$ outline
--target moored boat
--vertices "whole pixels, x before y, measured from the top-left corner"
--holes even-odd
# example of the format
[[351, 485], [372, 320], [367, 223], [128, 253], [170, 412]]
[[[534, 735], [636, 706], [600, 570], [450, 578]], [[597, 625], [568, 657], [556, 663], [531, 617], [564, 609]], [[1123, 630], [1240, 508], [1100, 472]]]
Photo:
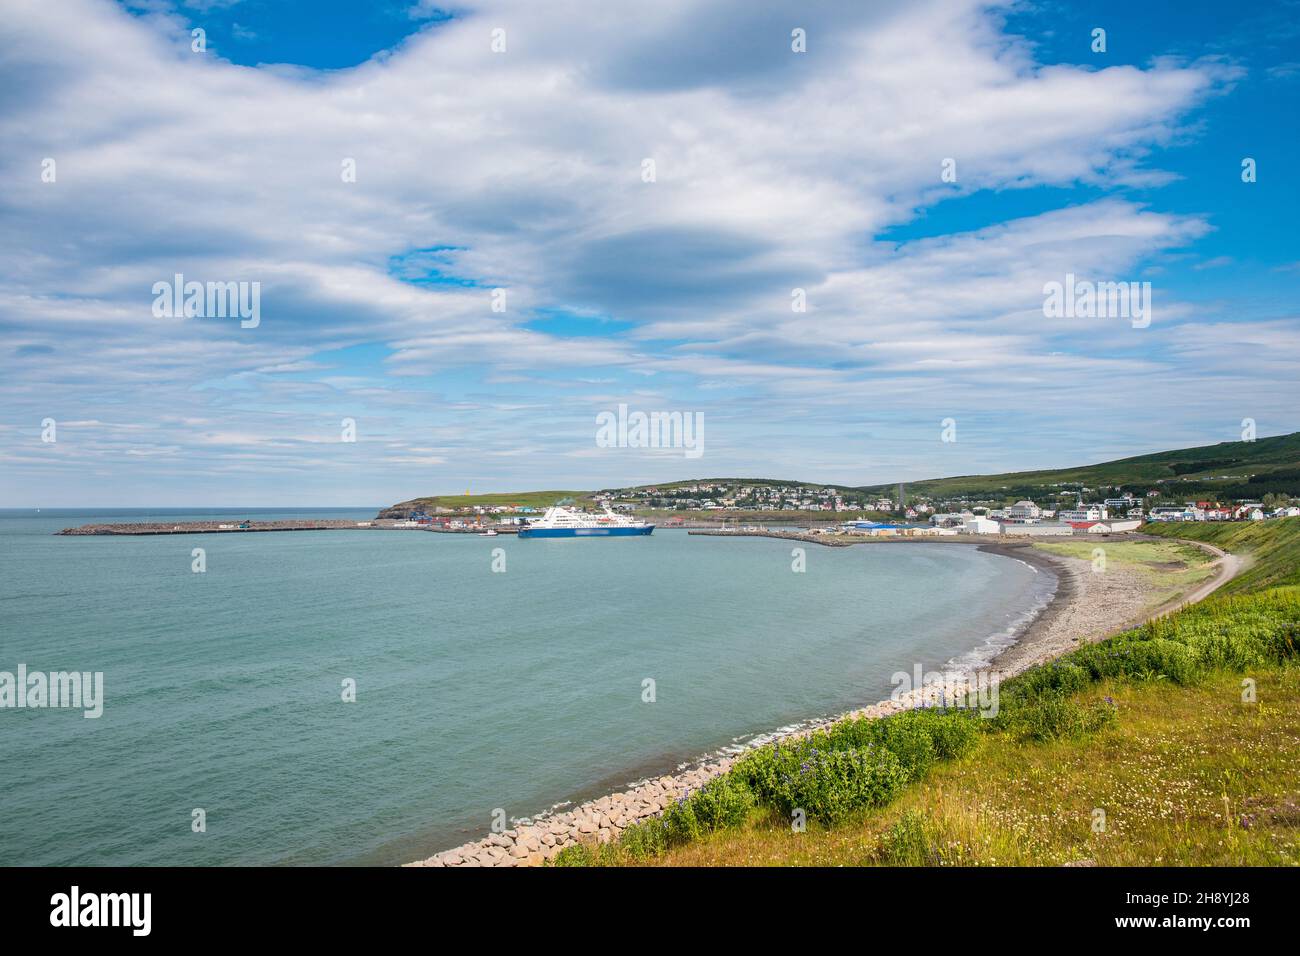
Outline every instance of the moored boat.
[[651, 534], [655, 526], [629, 516], [616, 514], [607, 508], [603, 513], [587, 513], [564, 507], [558, 506], [548, 509], [542, 518], [522, 525], [517, 536], [521, 538], [556, 538], [579, 537], [636, 536]]

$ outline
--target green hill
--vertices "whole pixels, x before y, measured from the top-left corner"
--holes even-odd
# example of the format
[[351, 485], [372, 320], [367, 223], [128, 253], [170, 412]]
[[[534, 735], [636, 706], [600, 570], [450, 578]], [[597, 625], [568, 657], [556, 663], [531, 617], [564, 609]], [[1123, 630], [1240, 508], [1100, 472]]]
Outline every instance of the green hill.
[[[1258, 498], [1269, 493], [1300, 495], [1300, 432], [1245, 442], [1227, 442], [1205, 446], [1160, 452], [1097, 464], [1069, 468], [988, 475], [958, 476], [907, 483], [908, 494], [944, 498], [958, 496], [999, 498], [1040, 496], [1082, 485], [1095, 490], [1100, 487], [1121, 488], [1139, 495], [1153, 489], [1167, 490], [1170, 498], [1180, 498], [1202, 493], [1223, 498]], [[866, 486], [866, 490], [887, 494], [896, 486], [892, 484]]]
[[583, 507], [589, 506], [591, 492], [566, 490], [537, 491], [466, 495], [446, 495], [424, 496], [397, 503], [379, 512], [378, 518], [404, 518], [414, 512], [423, 511], [431, 515], [439, 513], [439, 509], [455, 511], [467, 511], [475, 507], [516, 506], [538, 508], [548, 508], [565, 499], [572, 499]]
[[[1111, 493], [1130, 492], [1142, 498], [1149, 490], [1160, 490], [1161, 497], [1179, 501], [1202, 497], [1220, 500], [1259, 499], [1271, 493], [1300, 498], [1300, 432], [1285, 435], [1160, 452], [1096, 464], [1061, 469], [939, 478], [905, 483], [908, 498], [992, 500], [1041, 499], [1075, 492], [1083, 488]], [[382, 511], [379, 517], [399, 517], [421, 508], [433, 514], [436, 508], [464, 510], [477, 506], [516, 505], [544, 508], [568, 497], [587, 508], [598, 491], [553, 490], [474, 495], [425, 496], [404, 501]], [[734, 486], [799, 486], [812, 489], [827, 489], [859, 498], [895, 495], [897, 483], [862, 486], [765, 478], [701, 478], [609, 489], [604, 491], [623, 496], [653, 488], [669, 497], [681, 489], [703, 484], [724, 484]]]

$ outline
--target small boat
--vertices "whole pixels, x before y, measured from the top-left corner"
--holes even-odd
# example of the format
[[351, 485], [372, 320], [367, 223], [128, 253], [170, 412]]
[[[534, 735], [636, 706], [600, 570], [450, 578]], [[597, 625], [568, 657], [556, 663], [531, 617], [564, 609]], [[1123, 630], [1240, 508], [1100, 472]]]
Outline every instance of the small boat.
[[490, 529], [482, 532], [481, 531], [479, 536], [496, 536], [500, 533], [494, 529]]

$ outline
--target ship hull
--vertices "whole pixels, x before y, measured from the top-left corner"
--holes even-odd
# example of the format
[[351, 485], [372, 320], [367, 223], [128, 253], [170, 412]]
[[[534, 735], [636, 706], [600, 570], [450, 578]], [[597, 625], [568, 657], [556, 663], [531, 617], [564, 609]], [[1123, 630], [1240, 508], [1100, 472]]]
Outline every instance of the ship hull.
[[655, 525], [646, 525], [639, 527], [601, 527], [579, 528], [535, 528], [521, 527], [518, 533], [518, 538], [565, 538], [588, 537], [642, 536], [651, 534]]

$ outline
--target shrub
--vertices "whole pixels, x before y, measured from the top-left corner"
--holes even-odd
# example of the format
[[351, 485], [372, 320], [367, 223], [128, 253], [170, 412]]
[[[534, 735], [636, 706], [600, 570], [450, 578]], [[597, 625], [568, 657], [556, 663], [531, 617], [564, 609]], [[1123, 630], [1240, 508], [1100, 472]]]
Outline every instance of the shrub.
[[832, 824], [856, 810], [883, 805], [891, 801], [909, 780], [909, 772], [892, 752], [878, 748], [833, 751], [811, 751], [777, 794], [776, 807], [788, 816], [796, 809], [803, 809], [809, 818]]
[[1088, 703], [1082, 703], [1072, 698], [1059, 695], [1047, 695], [1015, 711], [1009, 723], [1013, 729], [1034, 740], [1044, 741], [1085, 736], [1096, 732], [1116, 722], [1118, 710], [1110, 699]]
[[896, 822], [881, 836], [877, 856], [882, 863], [892, 866], [915, 866], [934, 865], [941, 862], [940, 855], [936, 849], [928, 820], [920, 812], [909, 810], [902, 814]]
[[668, 848], [667, 832], [662, 818], [653, 818], [630, 826], [620, 835], [619, 844], [633, 859], [642, 860], [661, 854]]
[[977, 744], [982, 719], [978, 712], [970, 709], [961, 710], [939, 711], [926, 709], [912, 711], [889, 719], [894, 720], [905, 718], [919, 723], [930, 734], [935, 758], [939, 760], [950, 760], [959, 758], [969, 752]]
[[1090, 673], [1078, 664], [1067, 659], [1058, 661], [1030, 670], [1016, 679], [1014, 687], [1017, 692], [1028, 697], [1037, 697], [1046, 693], [1069, 694], [1077, 692], [1085, 688], [1092, 680]]
[[551, 861], [551, 866], [562, 867], [582, 867], [599, 865], [598, 858], [599, 854], [597, 848], [581, 843], [576, 843], [562, 849]]
[[731, 773], [745, 782], [760, 802], [787, 816], [801, 808], [810, 819], [832, 822], [857, 809], [886, 804], [911, 778], [909, 771], [894, 753], [875, 744], [860, 748], [828, 749], [828, 735], [821, 734], [799, 741], [762, 748], [747, 755], [736, 764]]
[[1168, 679], [1179, 684], [1191, 684], [1200, 676], [1202, 671], [1185, 644], [1164, 638], [1126, 639], [1122, 636], [1077, 651], [1071, 658], [1090, 672], [1094, 678]]
[[683, 796], [664, 811], [660, 824], [665, 843], [670, 846], [684, 843], [716, 830], [743, 824], [756, 804], [754, 794], [744, 779], [725, 774], [714, 779], [700, 789]]
[[917, 708], [879, 719], [861, 718], [835, 724], [824, 737], [827, 749], [860, 749], [872, 746], [883, 747], [893, 752], [915, 778], [920, 778], [934, 761], [954, 759], [967, 753], [978, 739], [978, 712], [967, 709], [944, 710], [929, 708]]

